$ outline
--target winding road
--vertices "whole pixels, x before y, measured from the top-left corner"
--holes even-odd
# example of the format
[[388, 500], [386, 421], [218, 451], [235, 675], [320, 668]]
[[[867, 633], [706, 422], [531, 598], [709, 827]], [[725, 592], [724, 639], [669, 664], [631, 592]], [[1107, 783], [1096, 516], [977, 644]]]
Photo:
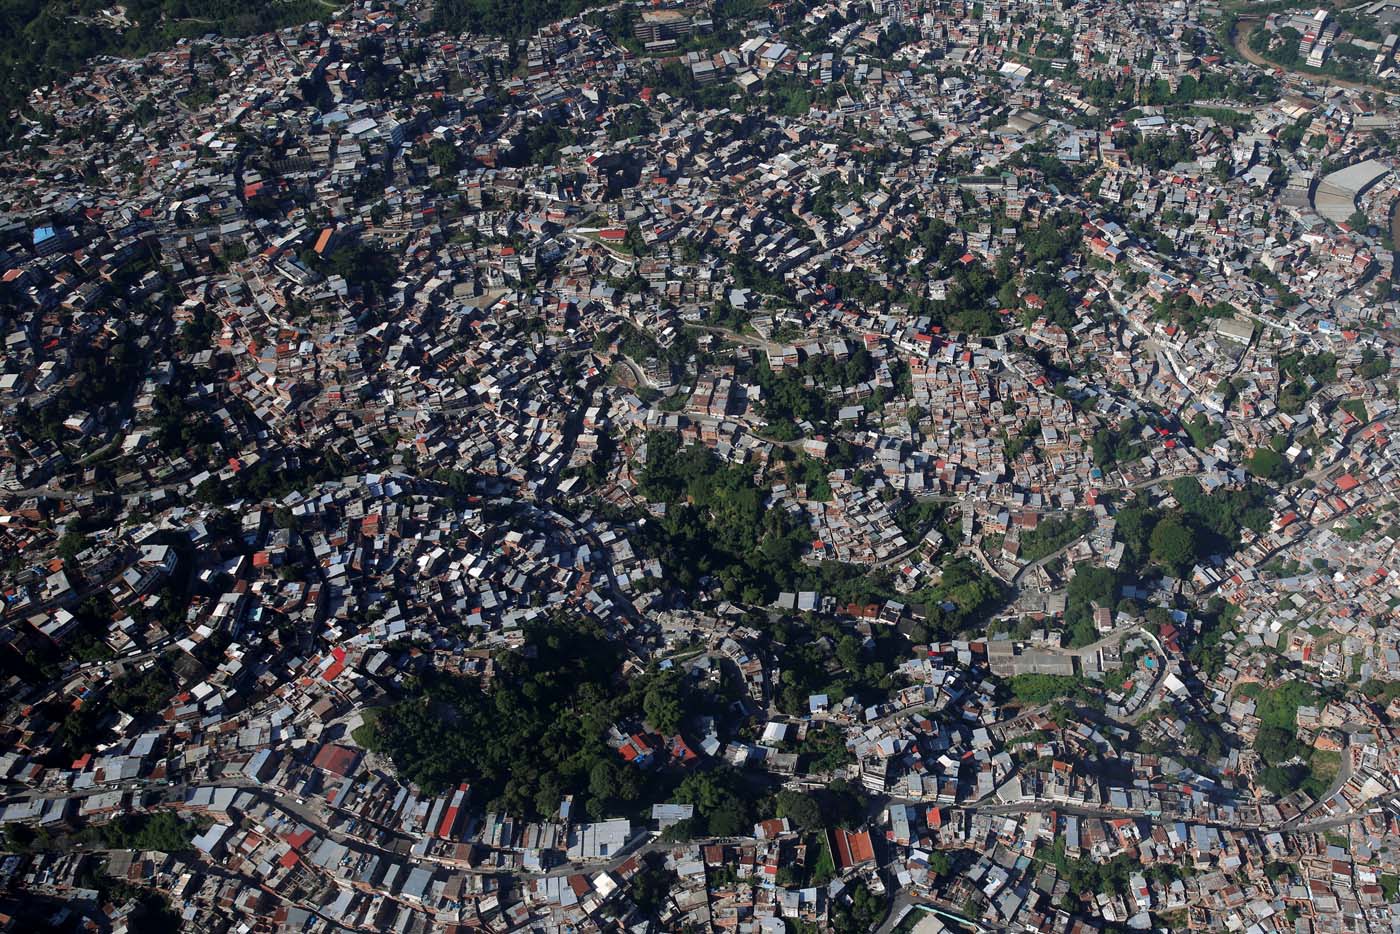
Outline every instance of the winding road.
[[1231, 31], [1232, 44], [1236, 52], [1248, 62], [1275, 72], [1282, 72], [1318, 85], [1359, 90], [1371, 90], [1388, 91], [1385, 86], [1364, 82], [1360, 82], [1288, 68], [1262, 56], [1251, 48], [1248, 40], [1262, 21], [1254, 17], [1240, 16]]

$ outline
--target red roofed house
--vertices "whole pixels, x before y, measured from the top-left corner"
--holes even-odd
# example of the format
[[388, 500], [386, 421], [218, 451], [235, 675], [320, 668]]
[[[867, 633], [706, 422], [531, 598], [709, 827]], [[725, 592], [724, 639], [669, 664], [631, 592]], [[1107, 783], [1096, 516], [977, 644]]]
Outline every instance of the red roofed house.
[[344, 648], [338, 647], [332, 649], [329, 662], [323, 666], [322, 678], [328, 682], [332, 682], [341, 674], [345, 667], [346, 652]]
[[344, 746], [333, 744], [325, 744], [318, 752], [312, 764], [317, 768], [344, 777], [348, 777], [358, 764], [360, 757], [359, 752]]
[[313, 831], [309, 828], [304, 827], [284, 837], [284, 839], [294, 850], [298, 850], [302, 848], [311, 840], [314, 835]]
[[845, 872], [851, 869], [875, 864], [874, 844], [869, 831], [851, 832], [838, 827], [831, 831], [831, 850], [836, 860], [839, 871]]
[[625, 761], [644, 767], [649, 766], [652, 762], [655, 751], [644, 735], [640, 734], [634, 734], [618, 749]]
[[667, 739], [667, 747], [672, 765], [687, 766], [697, 761], [699, 757], [679, 733]]

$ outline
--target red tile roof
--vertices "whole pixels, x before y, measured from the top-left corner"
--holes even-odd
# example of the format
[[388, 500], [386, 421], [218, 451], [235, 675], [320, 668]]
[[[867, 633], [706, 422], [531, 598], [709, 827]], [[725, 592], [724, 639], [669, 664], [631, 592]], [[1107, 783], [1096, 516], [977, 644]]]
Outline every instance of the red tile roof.
[[328, 744], [323, 746], [314, 759], [315, 767], [344, 777], [349, 775], [353, 770], [359, 759], [358, 752], [350, 748], [333, 744]]
[[840, 870], [844, 871], [863, 864], [874, 861], [874, 853], [873, 842], [868, 831], [853, 833], [837, 827], [833, 832], [833, 851]]

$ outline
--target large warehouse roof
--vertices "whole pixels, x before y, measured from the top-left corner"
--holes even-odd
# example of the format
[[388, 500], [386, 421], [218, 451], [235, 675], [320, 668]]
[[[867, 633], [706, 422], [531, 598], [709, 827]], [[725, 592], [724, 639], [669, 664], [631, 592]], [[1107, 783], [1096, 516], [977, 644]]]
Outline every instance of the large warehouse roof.
[[1326, 219], [1335, 223], [1345, 221], [1356, 209], [1356, 198], [1388, 172], [1389, 168], [1382, 162], [1372, 159], [1351, 165], [1328, 175], [1320, 182], [1314, 196], [1314, 206], [1317, 213]]

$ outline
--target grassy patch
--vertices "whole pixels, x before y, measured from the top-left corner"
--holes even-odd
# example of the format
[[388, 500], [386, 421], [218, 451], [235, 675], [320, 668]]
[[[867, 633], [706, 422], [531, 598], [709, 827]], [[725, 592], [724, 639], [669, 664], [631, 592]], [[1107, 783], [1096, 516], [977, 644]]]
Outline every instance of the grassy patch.
[[1364, 401], [1360, 399], [1349, 399], [1343, 401], [1339, 404], [1342, 409], [1347, 412], [1360, 421], [1366, 421], [1368, 417], [1366, 405]]
[[1013, 696], [1024, 704], [1038, 705], [1061, 699], [1076, 699], [1086, 701], [1097, 698], [1096, 693], [1077, 677], [1031, 673], [1016, 675], [1009, 679], [1009, 687]]
[[1327, 750], [1314, 750], [1311, 755], [1310, 760], [1311, 777], [1314, 783], [1314, 787], [1319, 787], [1324, 790], [1328, 788], [1339, 773], [1341, 765], [1341, 753]]
[[1036, 561], [1046, 557], [1067, 546], [1088, 532], [1094, 525], [1093, 517], [1089, 513], [1080, 511], [1069, 517], [1050, 517], [1040, 522], [1035, 529], [1021, 535], [1021, 559], [1028, 562]]
[[362, 722], [360, 726], [351, 731], [350, 738], [360, 747], [366, 749], [374, 749], [377, 740], [376, 725], [379, 715], [378, 709], [365, 709], [360, 712]]
[[690, 399], [690, 393], [686, 392], [679, 392], [665, 398], [660, 402], [658, 406], [661, 410], [669, 412], [678, 412], [682, 410]]
[[590, 240], [604, 246], [617, 253], [625, 255], [633, 255], [631, 248], [627, 245], [625, 241], [617, 241], [605, 240], [600, 233], [592, 232], [575, 231], [575, 236], [579, 236]]
[[834, 878], [836, 869], [827, 833], [821, 833], [820, 838], [820, 851], [817, 859], [812, 868], [812, 883], [816, 885], [822, 885]]
[[1317, 699], [1315, 692], [1305, 684], [1295, 681], [1285, 683], [1270, 691], [1260, 691], [1257, 697], [1256, 713], [1263, 726], [1295, 731], [1297, 710], [1301, 706], [1313, 705]]

